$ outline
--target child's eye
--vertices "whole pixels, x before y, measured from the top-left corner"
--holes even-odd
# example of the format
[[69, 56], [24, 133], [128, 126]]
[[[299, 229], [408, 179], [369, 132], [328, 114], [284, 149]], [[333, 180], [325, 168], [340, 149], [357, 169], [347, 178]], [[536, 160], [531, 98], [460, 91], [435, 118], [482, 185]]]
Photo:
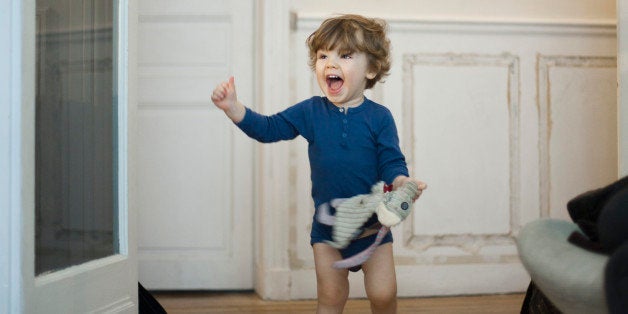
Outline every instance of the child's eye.
[[319, 54], [318, 59], [322, 59], [323, 60], [327, 58], [327, 56], [323, 54]]
[[343, 59], [349, 59], [353, 56], [349, 53], [347, 54], [342, 54], [341, 57]]

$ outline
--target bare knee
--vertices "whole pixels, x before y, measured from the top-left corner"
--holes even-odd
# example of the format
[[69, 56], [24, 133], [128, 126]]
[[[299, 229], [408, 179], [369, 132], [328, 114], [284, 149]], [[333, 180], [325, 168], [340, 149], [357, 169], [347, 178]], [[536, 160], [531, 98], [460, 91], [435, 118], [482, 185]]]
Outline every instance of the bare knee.
[[397, 299], [396, 296], [397, 292], [396, 287], [375, 287], [367, 290], [367, 295], [370, 302], [373, 310], [383, 310], [387, 309], [396, 308], [396, 303]]
[[317, 290], [318, 296], [318, 302], [323, 305], [334, 307], [343, 307], [347, 300], [349, 292], [348, 285], [342, 285], [338, 286], [334, 285], [325, 285], [320, 283]]
[[363, 266], [365, 277], [365, 286], [367, 295], [371, 304], [372, 311], [375, 313], [396, 313], [396, 296], [397, 292], [396, 277], [391, 243], [386, 243], [377, 248], [369, 260]]
[[317, 281], [318, 303], [318, 308], [317, 312], [322, 313], [341, 313], [349, 294], [348, 271], [335, 269], [331, 267], [333, 262], [342, 258], [339, 251], [326, 244], [317, 243], [313, 245]]

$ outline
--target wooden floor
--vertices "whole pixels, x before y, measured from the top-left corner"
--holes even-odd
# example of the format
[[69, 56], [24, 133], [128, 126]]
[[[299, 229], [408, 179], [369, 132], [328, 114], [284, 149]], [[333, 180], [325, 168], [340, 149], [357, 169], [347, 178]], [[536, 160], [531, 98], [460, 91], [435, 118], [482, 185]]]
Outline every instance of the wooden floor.
[[[215, 292], [177, 292], [173, 293], [153, 292], [154, 296], [169, 314], [218, 313], [239, 313], [243, 314], [256, 313], [315, 313], [316, 301], [312, 300], [298, 301], [264, 301], [252, 292], [219, 293]], [[437, 313], [441, 314], [476, 313], [519, 313], [525, 294], [509, 294], [507, 295], [467, 296], [455, 297], [419, 298], [399, 298], [398, 303], [398, 313]], [[348, 314], [357, 313], [370, 313], [369, 301], [365, 299], [350, 299], [347, 304], [344, 313]]]

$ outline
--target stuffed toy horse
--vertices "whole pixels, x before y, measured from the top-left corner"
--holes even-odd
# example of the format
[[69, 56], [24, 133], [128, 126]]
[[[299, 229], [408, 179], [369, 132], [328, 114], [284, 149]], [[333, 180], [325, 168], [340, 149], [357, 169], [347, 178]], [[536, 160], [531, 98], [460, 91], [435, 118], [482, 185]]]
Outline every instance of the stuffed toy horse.
[[[347, 247], [351, 241], [356, 239], [363, 231], [363, 224], [375, 213], [381, 225], [373, 244], [363, 251], [355, 255], [334, 263], [333, 268], [350, 268], [364, 263], [371, 255], [391, 228], [407, 218], [411, 211], [413, 202], [421, 193], [416, 182], [410, 181], [394, 191], [385, 192], [385, 185], [382, 181], [373, 186], [370, 194], [362, 194], [346, 199], [335, 199], [330, 202], [332, 204], [325, 203], [319, 206], [316, 218], [320, 223], [332, 226], [332, 241], [325, 242], [334, 247], [340, 249]], [[335, 216], [330, 215], [329, 205], [336, 208]]]

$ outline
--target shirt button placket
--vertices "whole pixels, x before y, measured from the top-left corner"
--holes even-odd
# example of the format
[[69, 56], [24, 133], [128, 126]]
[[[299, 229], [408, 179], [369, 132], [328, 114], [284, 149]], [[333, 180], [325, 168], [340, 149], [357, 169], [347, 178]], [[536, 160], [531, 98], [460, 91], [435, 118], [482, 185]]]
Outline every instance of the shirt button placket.
[[343, 121], [342, 119], [343, 125], [343, 130], [342, 137], [341, 146], [346, 148], [348, 145], [347, 146], [348, 128], [348, 121], [346, 117], [343, 117]]

